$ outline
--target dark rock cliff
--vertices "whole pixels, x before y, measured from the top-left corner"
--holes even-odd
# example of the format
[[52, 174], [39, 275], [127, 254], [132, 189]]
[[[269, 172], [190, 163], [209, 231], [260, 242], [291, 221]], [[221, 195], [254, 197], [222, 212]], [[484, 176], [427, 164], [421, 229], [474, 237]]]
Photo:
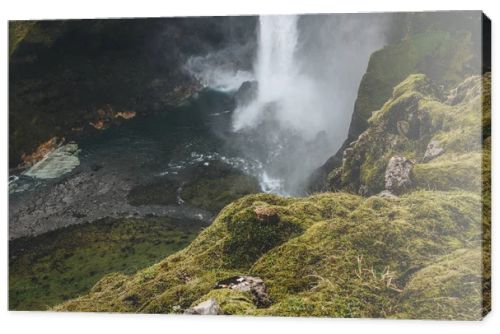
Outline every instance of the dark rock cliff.
[[[256, 17], [201, 17], [197, 18], [164, 18], [142, 19], [25, 21], [13, 21], [9, 23], [9, 126], [10, 132], [9, 167], [19, 165], [21, 154], [30, 154], [42, 143], [55, 136], [64, 137], [83, 130], [91, 123], [100, 128], [104, 117], [112, 117], [119, 112], [129, 112], [144, 113], [161, 110], [166, 106], [176, 103], [196, 89], [196, 83], [182, 68], [189, 55], [200, 55], [237, 43], [242, 44], [255, 39]], [[248, 59], [240, 59], [241, 62], [251, 63], [251, 54]]]

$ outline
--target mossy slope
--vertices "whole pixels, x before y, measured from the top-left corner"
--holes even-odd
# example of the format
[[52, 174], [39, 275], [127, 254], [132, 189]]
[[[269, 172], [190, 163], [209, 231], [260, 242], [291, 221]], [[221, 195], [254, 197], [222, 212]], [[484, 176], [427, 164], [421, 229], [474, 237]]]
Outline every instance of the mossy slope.
[[[441, 256], [463, 248], [476, 249], [481, 245], [481, 200], [479, 196], [463, 192], [415, 192], [396, 201], [373, 197], [366, 199], [358, 196], [339, 193], [326, 193], [302, 199], [285, 199], [269, 195], [251, 195], [237, 201], [225, 208], [211, 226], [207, 229], [184, 250], [143, 271], [129, 277], [117, 275], [101, 280], [89, 294], [55, 307], [56, 310], [143, 312], [180, 312], [194, 304], [215, 297], [226, 314], [305, 316], [382, 317], [401, 315], [400, 302], [408, 280], [415, 271], [433, 265]], [[261, 277], [268, 286], [273, 305], [269, 308], [257, 309], [246, 294], [228, 290], [213, 290], [216, 281], [236, 274], [249, 274]], [[271, 207], [282, 217], [278, 223], [262, 223], [256, 219], [253, 208], [264, 205]], [[476, 296], [474, 303], [480, 302], [482, 296]], [[431, 313], [423, 315], [414, 315], [420, 317], [432, 317]]]

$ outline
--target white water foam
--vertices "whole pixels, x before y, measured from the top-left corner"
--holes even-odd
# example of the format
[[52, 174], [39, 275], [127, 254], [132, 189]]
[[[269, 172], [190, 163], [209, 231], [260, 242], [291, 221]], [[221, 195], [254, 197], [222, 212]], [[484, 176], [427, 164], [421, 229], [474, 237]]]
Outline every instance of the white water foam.
[[258, 86], [257, 96], [250, 104], [238, 107], [235, 111], [233, 126], [235, 131], [255, 127], [263, 114], [268, 111], [270, 106], [283, 127], [291, 127], [310, 139], [325, 125], [318, 122], [318, 117], [310, 117], [311, 109], [318, 97], [316, 95], [317, 90], [312, 79], [301, 73], [295, 56], [298, 42], [297, 15], [278, 15], [276, 16], [260, 16], [260, 25], [257, 61], [254, 69]]

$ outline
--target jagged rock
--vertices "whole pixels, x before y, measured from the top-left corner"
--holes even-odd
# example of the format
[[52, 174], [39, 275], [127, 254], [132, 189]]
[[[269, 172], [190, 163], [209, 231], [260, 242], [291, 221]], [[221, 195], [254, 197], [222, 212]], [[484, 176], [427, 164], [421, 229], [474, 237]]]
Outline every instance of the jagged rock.
[[347, 161], [352, 158], [352, 157], [354, 153], [354, 149], [352, 147], [348, 147], [343, 151], [342, 158], [342, 166], [344, 166], [346, 162]]
[[423, 157], [424, 162], [427, 162], [439, 156], [444, 153], [444, 149], [440, 146], [438, 141], [432, 140], [428, 145], [424, 154], [424, 159]]
[[413, 162], [405, 157], [399, 156], [393, 156], [390, 160], [387, 166], [385, 174], [385, 188], [393, 193], [398, 194], [402, 192], [408, 188], [411, 184], [410, 173], [413, 166]]
[[259, 307], [265, 307], [270, 305], [271, 301], [269, 296], [267, 292], [267, 288], [264, 282], [261, 278], [257, 277], [247, 276], [234, 276], [218, 282], [215, 288], [220, 289], [225, 288], [245, 292], [250, 291], [253, 295], [255, 304]]
[[395, 195], [388, 190], [383, 190], [383, 191], [377, 194], [376, 196], [388, 199], [394, 200], [398, 200], [399, 198], [399, 197]]
[[220, 310], [220, 308], [215, 299], [211, 298], [193, 307], [189, 308], [184, 311], [184, 314], [201, 315], [215, 315], [219, 314]]
[[258, 82], [256, 81], [246, 81], [241, 84], [241, 85], [237, 92], [236, 92], [234, 97], [236, 102], [237, 106], [243, 106], [248, 104], [253, 100], [256, 98], [258, 89]]
[[275, 209], [272, 208], [267, 206], [257, 206], [254, 210], [255, 213], [258, 220], [262, 222], [273, 223], [278, 223], [280, 219], [278, 214]]

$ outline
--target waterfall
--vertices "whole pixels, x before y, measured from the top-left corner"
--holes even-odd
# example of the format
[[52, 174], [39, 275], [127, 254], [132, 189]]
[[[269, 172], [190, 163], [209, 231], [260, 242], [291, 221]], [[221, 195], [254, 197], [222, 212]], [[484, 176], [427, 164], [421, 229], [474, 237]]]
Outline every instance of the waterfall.
[[262, 164], [262, 172], [259, 179], [265, 191], [283, 194], [296, 194], [302, 191], [309, 175], [335, 152], [346, 137], [358, 87], [371, 53], [384, 44], [384, 18], [379, 16], [356, 16], [350, 14], [320, 16], [312, 15], [260, 16], [256, 57], [253, 69], [254, 84], [243, 85], [237, 95], [238, 104], [232, 115], [232, 127], [242, 151]]
[[261, 103], [271, 102], [285, 98], [285, 92], [283, 88], [294, 79], [295, 75], [296, 67], [294, 63], [294, 56], [297, 43], [297, 17], [292, 15], [287, 16], [260, 16], [260, 28], [258, 58], [256, 66], [256, 76], [259, 86], [257, 100]]
[[275, 15], [273, 16], [261, 16], [259, 20], [259, 36], [257, 57], [254, 72], [258, 85], [256, 97], [250, 104], [238, 107], [235, 113], [233, 126], [236, 131], [249, 127], [255, 126], [262, 114], [271, 103], [274, 111], [278, 120], [287, 120], [286, 125], [304, 131], [304, 125], [302, 115], [311, 99], [311, 80], [301, 75], [295, 57], [298, 39], [297, 21], [298, 17], [294, 15]]

